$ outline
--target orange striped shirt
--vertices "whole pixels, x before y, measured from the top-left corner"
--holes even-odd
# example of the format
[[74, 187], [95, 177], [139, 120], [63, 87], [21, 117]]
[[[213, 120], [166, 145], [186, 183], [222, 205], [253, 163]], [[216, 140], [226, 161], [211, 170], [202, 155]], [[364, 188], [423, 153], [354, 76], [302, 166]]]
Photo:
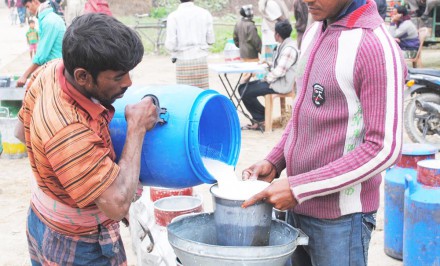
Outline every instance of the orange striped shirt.
[[[23, 106], [19, 113], [19, 118], [24, 124], [26, 144], [33, 173], [38, 185], [43, 192], [50, 197], [74, 208], [96, 208], [94, 201], [112, 184], [119, 172], [119, 167], [115, 162], [116, 157], [110, 137], [108, 125], [115, 111], [112, 106], [103, 106], [94, 102], [77, 91], [65, 78], [63, 60], [54, 60], [39, 68], [32, 77], [23, 101]], [[67, 234], [80, 235], [88, 234], [97, 232], [97, 227], [88, 227], [59, 224], [41, 215], [34, 207], [34, 210], [41, 220], [56, 231]], [[104, 224], [114, 223], [116, 221], [108, 220]]]

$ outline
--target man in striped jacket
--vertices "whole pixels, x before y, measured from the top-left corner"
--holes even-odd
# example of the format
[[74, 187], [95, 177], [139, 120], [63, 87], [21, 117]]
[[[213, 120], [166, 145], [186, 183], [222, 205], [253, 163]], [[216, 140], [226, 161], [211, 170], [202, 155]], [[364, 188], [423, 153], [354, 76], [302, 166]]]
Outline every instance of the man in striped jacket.
[[395, 163], [399, 156], [402, 143], [402, 94], [406, 71], [406, 66], [399, 48], [388, 32], [373, 0], [303, 0], [308, 4], [309, 12], [315, 21], [306, 32], [303, 39], [301, 53], [297, 68], [297, 80], [298, 96], [294, 103], [291, 119], [280, 141], [265, 159], [244, 170], [243, 179], [258, 179], [272, 182], [286, 168], [288, 177], [274, 182], [265, 190], [246, 201], [243, 208], [263, 199], [273, 204], [276, 209], [289, 210], [290, 223], [304, 231], [310, 237], [308, 246], [297, 249], [292, 257], [292, 265], [367, 265], [368, 248], [372, 230], [375, 226], [375, 214], [379, 206], [381, 172]]

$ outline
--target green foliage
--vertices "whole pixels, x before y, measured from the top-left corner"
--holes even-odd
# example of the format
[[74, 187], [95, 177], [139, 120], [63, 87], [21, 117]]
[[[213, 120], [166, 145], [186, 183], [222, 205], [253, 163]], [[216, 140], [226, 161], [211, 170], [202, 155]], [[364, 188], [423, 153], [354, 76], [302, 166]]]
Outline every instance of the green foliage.
[[212, 13], [219, 12], [223, 10], [229, 3], [229, 1], [227, 0], [218, 0], [214, 1], [210, 0], [194, 0], [195, 4], [204, 8], [208, 10]]
[[156, 7], [158, 8], [153, 8], [150, 13], [150, 17], [157, 19], [161, 19], [167, 17], [170, 12], [170, 10], [166, 7]]
[[228, 39], [233, 38], [233, 26], [214, 26], [215, 38], [215, 43], [210, 47], [210, 51], [213, 53], [219, 53], [223, 52], [225, 46]]

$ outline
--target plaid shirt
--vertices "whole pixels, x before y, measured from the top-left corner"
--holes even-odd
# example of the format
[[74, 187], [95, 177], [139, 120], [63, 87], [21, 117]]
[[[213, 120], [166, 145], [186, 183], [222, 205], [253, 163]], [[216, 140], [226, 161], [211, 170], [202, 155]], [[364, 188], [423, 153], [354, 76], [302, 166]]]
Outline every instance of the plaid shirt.
[[274, 66], [271, 70], [266, 76], [266, 80], [269, 84], [280, 78], [285, 76], [288, 69], [296, 62], [297, 56], [297, 50], [285, 45], [286, 43], [290, 41], [290, 38], [287, 38], [278, 46], [274, 56], [275, 60], [274, 62]]

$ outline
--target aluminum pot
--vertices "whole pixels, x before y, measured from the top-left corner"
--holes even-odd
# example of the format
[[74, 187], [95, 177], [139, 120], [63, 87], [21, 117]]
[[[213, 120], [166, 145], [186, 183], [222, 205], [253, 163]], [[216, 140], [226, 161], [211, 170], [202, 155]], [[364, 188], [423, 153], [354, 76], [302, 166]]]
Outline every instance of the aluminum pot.
[[213, 193], [213, 189], [218, 185], [213, 185], [210, 190], [213, 197], [214, 205], [214, 217], [217, 235], [217, 244], [225, 246], [267, 246], [269, 242], [272, 211], [273, 206], [266, 202], [262, 201], [246, 208], [242, 208], [243, 200], [233, 200], [222, 197]]
[[213, 213], [202, 213], [177, 219], [167, 226], [168, 235], [168, 239], [176, 255], [184, 266], [216, 266], [220, 265], [237, 266], [241, 266], [245, 265], [252, 266], [284, 266], [298, 245], [308, 245], [308, 237], [300, 230], [295, 228], [284, 222], [277, 220], [272, 220], [270, 228], [270, 238], [267, 246], [221, 246], [217, 244], [217, 236]]
[[170, 188], [154, 187], [150, 187], [150, 198], [152, 202], [154, 202], [162, 198], [173, 196], [193, 196], [193, 189], [192, 187], [182, 188]]

